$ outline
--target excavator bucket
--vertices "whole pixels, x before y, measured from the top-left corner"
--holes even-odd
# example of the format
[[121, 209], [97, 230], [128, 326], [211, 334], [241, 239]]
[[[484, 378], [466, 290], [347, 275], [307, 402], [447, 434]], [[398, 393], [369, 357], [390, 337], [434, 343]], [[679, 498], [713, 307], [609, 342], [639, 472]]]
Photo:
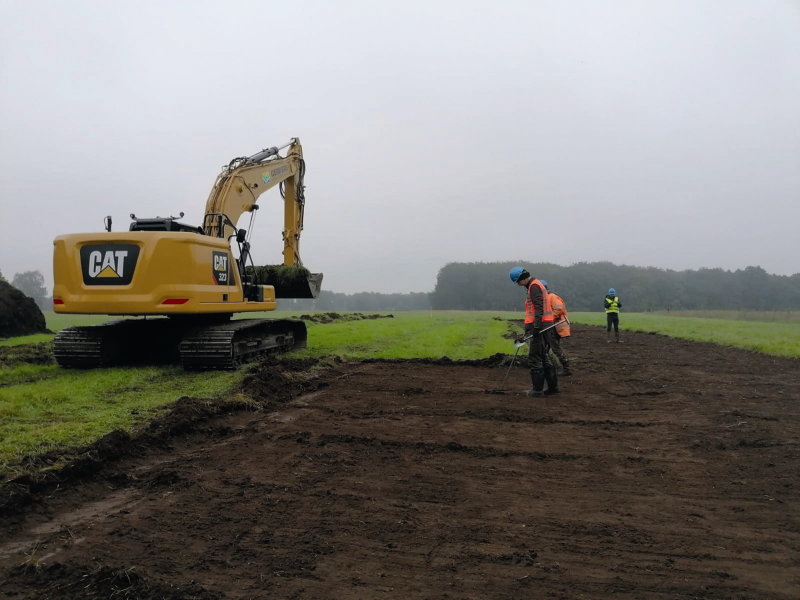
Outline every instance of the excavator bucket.
[[304, 278], [297, 278], [288, 282], [274, 282], [275, 296], [278, 299], [312, 299], [317, 298], [321, 290], [321, 286], [323, 277], [323, 273], [310, 273]]
[[269, 285], [274, 287], [276, 299], [313, 299], [318, 297], [321, 289], [323, 274], [319, 273], [311, 273], [303, 267], [299, 267], [279, 265], [268, 265], [264, 266], [247, 267], [246, 272], [247, 277], [251, 283], [259, 285]]

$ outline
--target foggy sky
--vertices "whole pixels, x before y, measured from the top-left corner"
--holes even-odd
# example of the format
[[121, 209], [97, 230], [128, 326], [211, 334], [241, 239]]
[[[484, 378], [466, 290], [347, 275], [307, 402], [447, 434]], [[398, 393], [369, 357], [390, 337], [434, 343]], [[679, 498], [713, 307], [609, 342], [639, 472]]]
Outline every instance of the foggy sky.
[[[598, 260], [675, 269], [758, 265], [775, 274], [800, 272], [800, 2], [792, 0], [535, 1], [269, 2], [56, 2], [0, 0], [0, 204], [3, 214], [0, 269], [9, 280], [18, 271], [40, 269], [52, 281], [52, 239], [59, 234], [100, 231], [105, 214], [114, 216], [115, 230], [127, 230], [130, 212], [142, 217], [186, 213], [184, 221], [200, 225], [207, 195], [222, 164], [299, 136], [307, 161], [306, 220], [300, 253], [307, 268], [325, 273], [324, 288], [340, 292], [431, 291], [439, 268], [451, 261], [527, 260], [564, 264]], [[282, 205], [277, 189], [263, 196], [252, 240], [256, 265], [281, 262]]]

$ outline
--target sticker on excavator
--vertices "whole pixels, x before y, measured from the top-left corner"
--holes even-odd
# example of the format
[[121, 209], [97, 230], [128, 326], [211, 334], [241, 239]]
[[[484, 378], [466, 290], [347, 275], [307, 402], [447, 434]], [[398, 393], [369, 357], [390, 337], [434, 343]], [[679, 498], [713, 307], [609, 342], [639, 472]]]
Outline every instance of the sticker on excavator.
[[217, 285], [229, 285], [229, 279], [230, 272], [229, 265], [230, 261], [228, 253], [213, 251], [212, 265], [213, 267], [213, 274], [214, 280]]
[[139, 246], [131, 244], [99, 244], [97, 245], [86, 245], [80, 248], [80, 258], [84, 285], [122, 286], [131, 284], [139, 254]]
[[262, 180], [264, 184], [269, 184], [272, 177], [280, 175], [288, 171], [289, 170], [288, 166], [284, 165], [285, 166], [278, 167], [267, 173], [262, 173]]

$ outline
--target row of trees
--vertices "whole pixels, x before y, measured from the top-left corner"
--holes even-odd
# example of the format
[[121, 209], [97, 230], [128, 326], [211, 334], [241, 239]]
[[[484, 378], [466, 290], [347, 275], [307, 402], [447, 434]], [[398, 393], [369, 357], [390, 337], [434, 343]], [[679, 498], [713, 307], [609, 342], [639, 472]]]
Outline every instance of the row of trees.
[[790, 276], [771, 275], [759, 267], [750, 267], [740, 270], [704, 269], [680, 271], [619, 265], [608, 262], [585, 263], [563, 266], [547, 263], [503, 262], [499, 263], [451, 263], [440, 269], [435, 289], [430, 295], [433, 309], [492, 310], [519, 310], [522, 302], [522, 291], [510, 282], [508, 274], [511, 268], [518, 265], [525, 267], [535, 276], [548, 282], [549, 288], [563, 297], [569, 309], [577, 311], [601, 311], [608, 288], [615, 288], [625, 310], [639, 312], [661, 310], [800, 310], [800, 273]]
[[[11, 285], [19, 290], [29, 297], [35, 300], [40, 309], [45, 310], [52, 310], [52, 300], [45, 286], [45, 282], [44, 277], [40, 271], [36, 270], [34, 271], [27, 271], [15, 274], [11, 281]], [[0, 280], [6, 281], [1, 272], [0, 273]]]
[[[571, 311], [600, 311], [608, 288], [615, 287], [626, 311], [639, 312], [659, 310], [800, 310], [800, 273], [790, 276], [771, 275], [759, 267], [748, 267], [742, 270], [706, 269], [679, 271], [618, 265], [609, 262], [579, 263], [569, 266], [562, 266], [549, 263], [496, 262], [492, 263], [449, 263], [440, 270], [432, 293], [386, 294], [367, 292], [347, 294], [323, 290], [317, 300], [279, 300], [279, 308], [284, 310], [351, 311], [395, 311], [436, 309], [441, 310], [519, 310], [523, 302], [523, 292], [509, 281], [508, 271], [516, 265], [525, 266], [534, 276], [548, 281], [549, 287], [563, 297]], [[49, 310], [53, 304], [40, 271], [27, 271], [14, 275], [11, 284], [31, 298], [44, 310]]]

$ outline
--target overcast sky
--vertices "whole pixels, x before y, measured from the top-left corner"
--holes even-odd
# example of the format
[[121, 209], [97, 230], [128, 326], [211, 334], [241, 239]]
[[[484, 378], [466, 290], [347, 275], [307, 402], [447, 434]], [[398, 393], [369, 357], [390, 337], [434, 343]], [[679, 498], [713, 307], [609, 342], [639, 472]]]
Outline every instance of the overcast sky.
[[[206, 197], [223, 163], [299, 136], [307, 160], [306, 223], [300, 251], [307, 268], [325, 273], [325, 289], [341, 292], [432, 291], [439, 268], [449, 261], [545, 261], [563, 264], [598, 260], [675, 269], [758, 265], [775, 274], [800, 272], [800, 0], [548, 1], [238, 1], [144, 2], [0, 0], [0, 270], [8, 279], [17, 271], [40, 269], [51, 282], [52, 239], [59, 234], [100, 231], [104, 215], [112, 214], [116, 230], [127, 230], [129, 213], [146, 216], [186, 213], [185, 222], [201, 224]], [[252, 242], [257, 265], [281, 262], [281, 198], [275, 190], [263, 197]]]

